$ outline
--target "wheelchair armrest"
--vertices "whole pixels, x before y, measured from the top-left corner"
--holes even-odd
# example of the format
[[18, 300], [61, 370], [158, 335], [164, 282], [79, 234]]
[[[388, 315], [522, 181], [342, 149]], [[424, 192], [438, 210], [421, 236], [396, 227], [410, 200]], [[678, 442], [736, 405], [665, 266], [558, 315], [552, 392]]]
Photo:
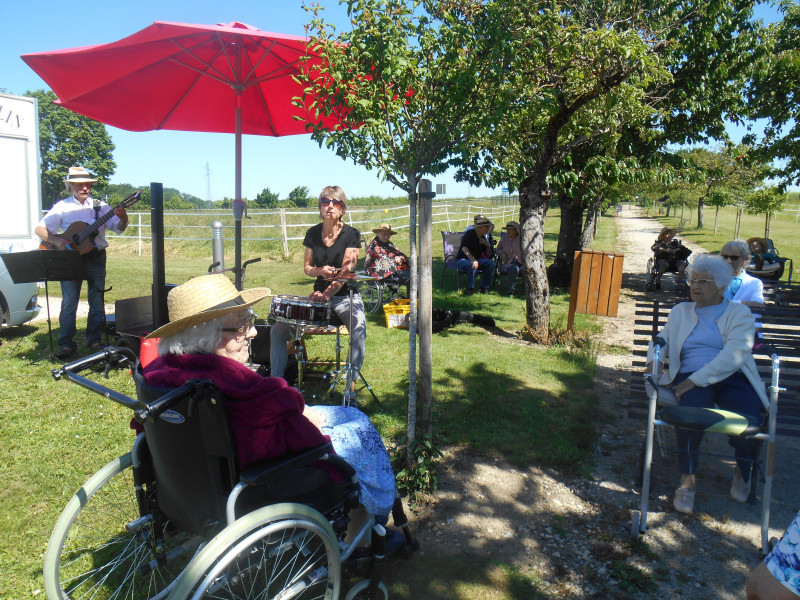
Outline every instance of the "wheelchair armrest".
[[268, 482], [275, 476], [285, 471], [304, 466], [316, 461], [323, 460], [344, 471], [348, 477], [352, 477], [356, 471], [345, 461], [334, 454], [332, 444], [328, 443], [312, 448], [284, 455], [271, 459], [255, 463], [249, 466], [240, 473], [240, 481], [247, 485], [262, 485]]

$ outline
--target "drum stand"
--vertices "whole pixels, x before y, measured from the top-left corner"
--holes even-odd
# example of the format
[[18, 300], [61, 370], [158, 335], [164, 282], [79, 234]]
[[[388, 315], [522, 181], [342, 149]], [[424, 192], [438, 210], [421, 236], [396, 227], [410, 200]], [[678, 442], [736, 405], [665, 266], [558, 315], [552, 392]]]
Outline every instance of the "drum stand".
[[[344, 281], [348, 287], [349, 305], [349, 322], [348, 326], [349, 334], [348, 354], [345, 362], [342, 366], [331, 373], [331, 382], [325, 397], [330, 398], [333, 394], [339, 382], [344, 381], [343, 405], [358, 407], [357, 392], [366, 388], [370, 393], [375, 402], [380, 406], [379, 400], [359, 369], [352, 364], [353, 345], [354, 341], [353, 328], [354, 323], [353, 316], [353, 304], [354, 290], [356, 283], [351, 281]], [[359, 379], [364, 384], [358, 389], [357, 387]]]

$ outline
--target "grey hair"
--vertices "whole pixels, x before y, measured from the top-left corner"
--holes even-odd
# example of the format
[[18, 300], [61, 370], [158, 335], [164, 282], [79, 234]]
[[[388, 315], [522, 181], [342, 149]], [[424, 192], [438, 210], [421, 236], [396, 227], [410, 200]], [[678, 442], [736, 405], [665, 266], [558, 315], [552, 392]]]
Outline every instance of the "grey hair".
[[221, 343], [223, 336], [223, 329], [231, 315], [227, 314], [210, 321], [196, 325], [160, 340], [158, 346], [158, 355], [173, 354], [177, 355], [186, 354], [213, 354]]
[[693, 278], [695, 273], [702, 273], [707, 275], [714, 280], [718, 289], [723, 290], [727, 288], [733, 278], [733, 270], [726, 260], [719, 256], [708, 254], [702, 254], [691, 263], [687, 270], [688, 278]]
[[721, 253], [726, 253], [730, 250], [738, 251], [740, 255], [747, 257], [751, 255], [747, 242], [741, 239], [737, 239], [729, 242], [724, 245], [721, 250]]

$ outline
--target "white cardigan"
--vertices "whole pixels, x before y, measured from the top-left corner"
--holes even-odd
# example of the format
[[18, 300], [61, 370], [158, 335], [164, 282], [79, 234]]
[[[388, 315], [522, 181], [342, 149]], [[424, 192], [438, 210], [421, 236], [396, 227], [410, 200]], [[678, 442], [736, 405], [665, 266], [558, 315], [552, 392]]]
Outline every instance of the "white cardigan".
[[[717, 356], [689, 377], [699, 387], [705, 387], [723, 380], [737, 371], [741, 370], [756, 392], [765, 408], [769, 407], [769, 402], [764, 384], [757, 370], [752, 354], [752, 348], [754, 340], [754, 318], [749, 308], [739, 303], [729, 302], [729, 305], [717, 322], [724, 346]], [[673, 306], [666, 325], [659, 335], [665, 340], [667, 346], [661, 350], [659, 362], [663, 365], [664, 357], [668, 359], [668, 369], [663, 371], [658, 384], [668, 386], [676, 377], [680, 368], [680, 357], [683, 344], [698, 322], [695, 302], [684, 302]], [[653, 362], [653, 349], [651, 341], [648, 351], [647, 363]]]

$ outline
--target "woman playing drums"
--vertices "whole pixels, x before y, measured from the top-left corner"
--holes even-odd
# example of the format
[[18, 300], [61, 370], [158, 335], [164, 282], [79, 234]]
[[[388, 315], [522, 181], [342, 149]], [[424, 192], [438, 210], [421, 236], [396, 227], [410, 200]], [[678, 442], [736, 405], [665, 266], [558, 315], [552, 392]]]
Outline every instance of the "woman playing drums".
[[[320, 193], [318, 205], [323, 222], [309, 228], [303, 241], [305, 247], [304, 262], [304, 274], [315, 278], [314, 289], [308, 299], [317, 302], [330, 302], [331, 312], [336, 313], [343, 324], [349, 327], [351, 308], [346, 285], [343, 281], [332, 281], [332, 279], [354, 271], [360, 248], [360, 231], [342, 222], [347, 206], [347, 197], [339, 186], [328, 186]], [[360, 372], [364, 357], [366, 334], [366, 321], [362, 299], [356, 291], [353, 296], [352, 311], [353, 328], [350, 332], [352, 352], [349, 361], [356, 370]], [[283, 377], [287, 361], [287, 344], [293, 337], [292, 325], [278, 321], [272, 328], [270, 336], [270, 359], [271, 375]]]

